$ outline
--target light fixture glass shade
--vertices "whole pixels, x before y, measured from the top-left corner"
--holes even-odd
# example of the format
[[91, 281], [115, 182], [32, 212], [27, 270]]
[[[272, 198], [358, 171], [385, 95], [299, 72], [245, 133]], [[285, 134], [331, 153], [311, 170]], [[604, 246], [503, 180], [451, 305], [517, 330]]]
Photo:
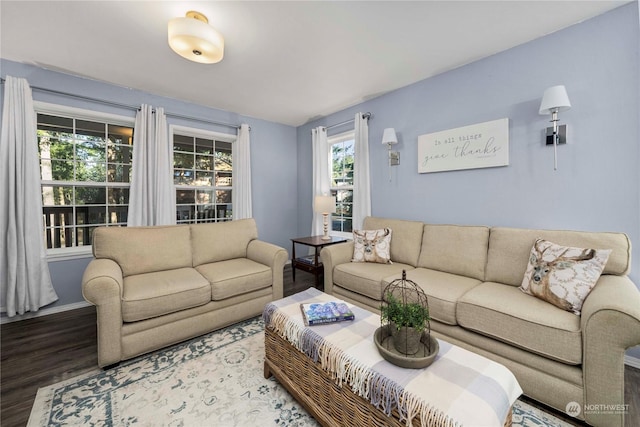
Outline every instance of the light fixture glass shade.
[[175, 18], [169, 21], [168, 26], [168, 42], [170, 46], [176, 53], [185, 58], [195, 62], [211, 64], [216, 63], [222, 60], [224, 55], [224, 39], [219, 32], [209, 25], [206, 17], [200, 13], [189, 11], [185, 17], [181, 18]]
[[318, 213], [336, 213], [336, 197], [332, 196], [315, 196], [314, 205], [314, 211]]
[[398, 143], [396, 134], [394, 128], [387, 128], [383, 130], [382, 144], [384, 145], [391, 144], [389, 145], [394, 145]]
[[539, 111], [539, 115], [549, 115], [555, 110], [559, 112], [569, 110], [571, 105], [564, 85], [556, 85], [558, 86], [553, 86], [545, 90], [541, 103]]

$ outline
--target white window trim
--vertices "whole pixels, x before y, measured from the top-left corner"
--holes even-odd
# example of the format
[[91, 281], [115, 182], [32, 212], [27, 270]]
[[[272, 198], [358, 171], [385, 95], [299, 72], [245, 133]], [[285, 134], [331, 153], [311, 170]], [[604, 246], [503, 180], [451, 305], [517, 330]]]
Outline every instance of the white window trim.
[[169, 125], [169, 134], [172, 139], [175, 133], [186, 136], [218, 140], [223, 142], [227, 142], [234, 143], [237, 141], [237, 135], [233, 134], [229, 134], [196, 128], [183, 126], [179, 125]]
[[[335, 144], [343, 142], [355, 138], [355, 129], [339, 133], [335, 135], [327, 137], [327, 142], [329, 149], [329, 156], [331, 156], [331, 146]], [[352, 232], [345, 232], [341, 231], [329, 230], [329, 234], [333, 236], [350, 239], [354, 236]], [[332, 190], [336, 187], [331, 187], [331, 175], [332, 171], [330, 169], [328, 178], [329, 186], [330, 190]], [[353, 189], [353, 187], [350, 188]]]
[[[134, 127], [135, 121], [135, 117], [130, 117], [73, 107], [39, 101], [34, 101], [34, 112], [37, 114], [45, 114], [61, 116], [68, 116], [82, 120], [97, 120], [107, 122], [111, 124], [129, 126]], [[92, 246], [87, 246], [76, 246], [68, 248], [59, 248], [45, 249], [48, 262], [52, 262], [88, 258], [93, 257]], [[54, 183], [52, 181], [42, 181], [42, 184]], [[54, 181], [58, 183], [61, 181]]]
[[37, 114], [45, 114], [67, 116], [71, 116], [74, 118], [83, 120], [98, 120], [108, 122], [112, 124], [129, 126], [133, 127], [135, 123], [135, 117], [130, 117], [90, 110], [38, 101], [34, 101], [34, 109]]

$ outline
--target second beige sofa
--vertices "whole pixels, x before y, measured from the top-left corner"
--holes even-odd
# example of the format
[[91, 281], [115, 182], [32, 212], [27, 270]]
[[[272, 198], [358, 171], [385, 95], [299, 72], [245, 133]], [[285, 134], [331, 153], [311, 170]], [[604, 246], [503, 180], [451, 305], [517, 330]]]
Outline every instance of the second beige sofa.
[[256, 224], [253, 218], [235, 221], [207, 224], [148, 227], [99, 227], [93, 233], [93, 259], [85, 271], [82, 283], [83, 297], [97, 307], [98, 345], [98, 364], [102, 367], [206, 333], [258, 315], [267, 303], [283, 297], [283, 268], [288, 256], [286, 249], [259, 240]]
[[[390, 254], [393, 264], [351, 262], [354, 247], [353, 242], [329, 246], [320, 251], [325, 270], [325, 292], [379, 313], [383, 288], [407, 270], [407, 278], [417, 283], [428, 295], [432, 329], [438, 337], [504, 364], [515, 374], [526, 395], [564, 412], [571, 402], [579, 403], [581, 410], [579, 418], [598, 426], [622, 426], [625, 411], [624, 392], [624, 357], [626, 348], [640, 344], [640, 293], [627, 275], [630, 268], [631, 246], [626, 234], [618, 233], [536, 230], [494, 227], [425, 224], [421, 222], [369, 217], [364, 220], [363, 230], [392, 229]], [[582, 306], [581, 315], [576, 315], [520, 291], [532, 246], [538, 237], [561, 245], [588, 248], [613, 249], [602, 275]]]

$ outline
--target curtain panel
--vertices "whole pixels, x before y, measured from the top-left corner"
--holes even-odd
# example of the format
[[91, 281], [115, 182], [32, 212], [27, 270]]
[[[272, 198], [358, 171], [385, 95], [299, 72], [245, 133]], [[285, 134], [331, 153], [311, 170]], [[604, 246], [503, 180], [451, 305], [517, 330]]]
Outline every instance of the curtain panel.
[[238, 137], [232, 152], [233, 176], [232, 206], [233, 212], [233, 219], [237, 219], [252, 218], [252, 196], [251, 173], [250, 144], [250, 130], [248, 124], [242, 124], [238, 130]]
[[330, 187], [329, 183], [330, 173], [330, 163], [329, 150], [327, 136], [327, 129], [324, 127], [317, 127], [312, 130], [313, 171], [312, 180], [312, 195], [313, 217], [312, 222], [311, 235], [315, 236], [324, 234], [323, 219], [322, 214], [316, 213], [314, 204], [315, 196], [324, 195], [330, 195]]
[[368, 119], [364, 117], [362, 113], [357, 113], [354, 120], [355, 128], [355, 143], [354, 152], [355, 156], [354, 173], [353, 218], [352, 226], [354, 230], [362, 228], [364, 218], [371, 215], [370, 167], [369, 156], [369, 144]]
[[4, 97], [2, 121], [2, 130], [0, 136], [0, 239], [2, 246], [2, 252], [0, 256], [0, 302], [9, 317], [30, 311], [34, 312], [58, 299], [52, 284], [43, 239], [43, 217], [36, 120], [31, 90], [28, 83], [25, 79], [7, 76], [4, 87]]
[[173, 169], [172, 148], [168, 136], [166, 116], [163, 108], [156, 108], [155, 113], [150, 105], [143, 105], [137, 113], [134, 127], [133, 162], [132, 167], [133, 171], [130, 190], [128, 217], [127, 226], [143, 226], [170, 225], [176, 223], [176, 215], [175, 194], [173, 184]]

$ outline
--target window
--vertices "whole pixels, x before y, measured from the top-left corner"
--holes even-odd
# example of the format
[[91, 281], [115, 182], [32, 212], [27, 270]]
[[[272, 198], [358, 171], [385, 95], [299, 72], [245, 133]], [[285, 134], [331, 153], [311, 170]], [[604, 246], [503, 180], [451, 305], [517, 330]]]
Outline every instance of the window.
[[176, 206], [177, 223], [194, 223], [228, 221], [232, 219], [232, 143], [236, 139], [235, 135], [218, 134], [186, 128], [172, 127], [174, 174], [174, 183], [176, 187]]
[[92, 229], [100, 226], [126, 226], [128, 208], [133, 146], [133, 119], [109, 117], [95, 113], [61, 107], [52, 106], [48, 108], [37, 108], [37, 135], [40, 165], [43, 209], [44, 239], [47, 248], [54, 254], [56, 249], [90, 246]]
[[350, 131], [328, 138], [330, 157], [331, 155], [331, 170], [330, 185], [331, 195], [336, 197], [336, 213], [332, 215], [331, 230], [338, 233], [352, 233], [353, 203], [353, 179], [355, 155], [355, 136], [354, 131]]

